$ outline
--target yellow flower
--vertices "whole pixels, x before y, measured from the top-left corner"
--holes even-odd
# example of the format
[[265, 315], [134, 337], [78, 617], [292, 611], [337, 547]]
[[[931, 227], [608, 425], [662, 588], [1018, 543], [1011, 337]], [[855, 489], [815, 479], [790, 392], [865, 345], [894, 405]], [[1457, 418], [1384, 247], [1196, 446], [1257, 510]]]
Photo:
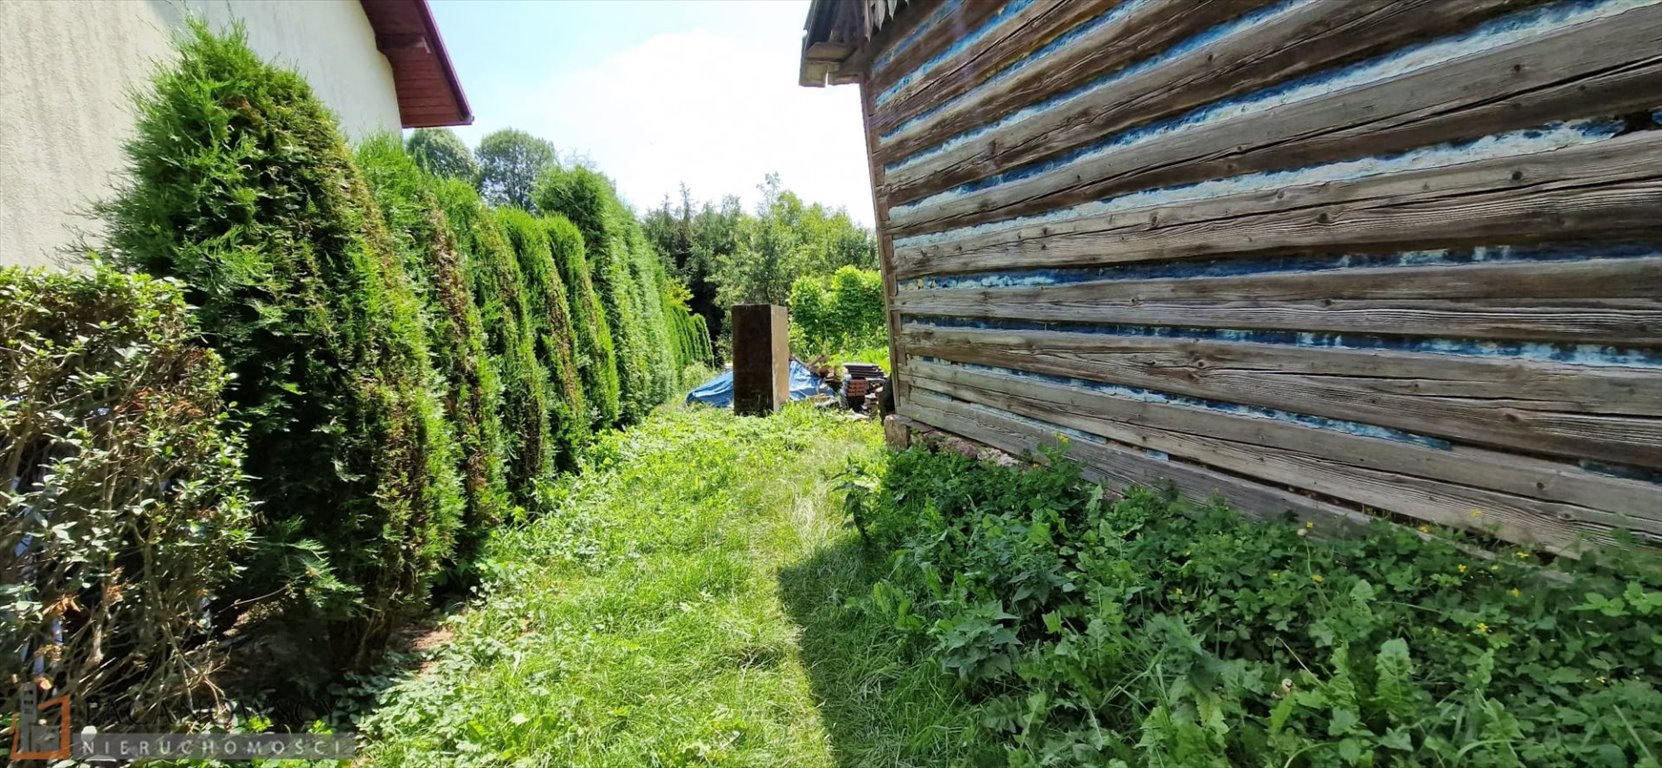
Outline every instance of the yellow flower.
[[1500, 570], [1500, 566], [1497, 564], [1492, 564], [1488, 570], [1495, 571]]
[[1319, 584], [1324, 582], [1324, 577], [1320, 574], [1313, 574], [1311, 578], [1314, 582]]
[[1469, 567], [1463, 563], [1458, 565], [1458, 572], [1462, 574], [1466, 573]]
[[1521, 591], [1515, 587], [1510, 590], [1510, 595], [1515, 598], [1520, 597], [1521, 595]]
[[1173, 595], [1179, 597], [1183, 595], [1183, 591], [1181, 587], [1173, 589]]
[[1471, 516], [1474, 518], [1480, 518], [1483, 514], [1481, 510], [1475, 508], [1471, 510]]
[[1271, 580], [1277, 580], [1280, 576], [1282, 574], [1278, 571], [1273, 571], [1269, 573]]
[[1602, 675], [1599, 675], [1594, 678], [1599, 685], [1605, 685], [1608, 681], [1606, 677]]
[[1489, 632], [1489, 628], [1487, 624], [1483, 622], [1479, 622], [1476, 626], [1476, 632], [1479, 634], [1486, 634]]
[[1065, 447], [1070, 441], [1069, 437], [1065, 434], [1059, 432], [1057, 435], [1058, 442]]
[[1304, 526], [1308, 529], [1313, 529], [1314, 525], [1313, 521], [1307, 521]]
[[1417, 527], [1419, 532], [1429, 534], [1431, 531], [1431, 526], [1423, 524]]
[[1515, 557], [1519, 559], [1527, 559], [1531, 557], [1531, 553], [1524, 551], [1520, 551], [1515, 553]]

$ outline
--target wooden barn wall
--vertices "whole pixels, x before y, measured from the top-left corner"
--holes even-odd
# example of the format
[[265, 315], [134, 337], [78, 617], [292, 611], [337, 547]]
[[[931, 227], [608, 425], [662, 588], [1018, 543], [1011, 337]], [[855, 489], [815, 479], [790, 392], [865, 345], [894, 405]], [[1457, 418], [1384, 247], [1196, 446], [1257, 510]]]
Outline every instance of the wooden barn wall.
[[1126, 0], [912, 1], [865, 51], [863, 89], [901, 414], [1010, 451], [1059, 444], [1109, 482], [1175, 482], [1195, 499], [1223, 495], [1245, 512], [1356, 520], [1369, 511], [1485, 532], [1562, 553], [1612, 540], [1617, 530], [1662, 542], [1662, 7], [1658, 0]]

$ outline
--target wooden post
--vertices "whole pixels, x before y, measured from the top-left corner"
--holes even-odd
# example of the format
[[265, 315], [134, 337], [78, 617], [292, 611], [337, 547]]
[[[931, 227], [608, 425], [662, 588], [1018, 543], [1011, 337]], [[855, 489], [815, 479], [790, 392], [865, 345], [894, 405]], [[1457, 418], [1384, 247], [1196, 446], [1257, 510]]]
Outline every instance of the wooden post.
[[788, 318], [785, 307], [768, 304], [745, 304], [732, 306], [731, 321], [733, 352], [733, 402], [735, 413], [742, 415], [767, 415], [782, 408], [789, 400], [789, 363]]

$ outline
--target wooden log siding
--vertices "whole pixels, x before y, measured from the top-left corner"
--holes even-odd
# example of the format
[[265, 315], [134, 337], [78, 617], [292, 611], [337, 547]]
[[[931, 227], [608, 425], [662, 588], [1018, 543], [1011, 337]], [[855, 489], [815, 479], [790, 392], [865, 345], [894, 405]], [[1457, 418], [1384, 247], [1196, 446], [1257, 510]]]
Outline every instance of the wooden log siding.
[[1174, 482], [1195, 502], [1219, 495], [1250, 516], [1293, 515], [1349, 528], [1373, 512], [1494, 534], [1517, 543], [1572, 555], [1627, 535], [1662, 541], [1662, 0], [1008, 0], [914, 0], [850, 62], [859, 62], [901, 414], [1014, 453], [1056, 444], [1109, 484]]

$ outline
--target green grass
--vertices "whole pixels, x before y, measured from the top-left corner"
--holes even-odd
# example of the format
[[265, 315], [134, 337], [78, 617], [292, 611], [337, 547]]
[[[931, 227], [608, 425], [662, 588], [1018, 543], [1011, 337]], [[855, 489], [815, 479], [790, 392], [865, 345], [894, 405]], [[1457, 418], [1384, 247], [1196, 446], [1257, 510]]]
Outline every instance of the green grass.
[[649, 766], [653, 765], [862, 766], [939, 765], [991, 759], [968, 711], [937, 666], [915, 665], [900, 633], [847, 599], [868, 594], [887, 561], [869, 558], [843, 524], [836, 475], [852, 459], [871, 462], [881, 451], [877, 425], [796, 407], [768, 419], [738, 419], [725, 410], [663, 409], [629, 432], [605, 436], [586, 456], [584, 473], [563, 479], [548, 490], [552, 514], [494, 537], [484, 554], [485, 585], [471, 606], [445, 623], [450, 636], [429, 665], [392, 688], [359, 727], [370, 738], [364, 752], [374, 764], [389, 765]]

